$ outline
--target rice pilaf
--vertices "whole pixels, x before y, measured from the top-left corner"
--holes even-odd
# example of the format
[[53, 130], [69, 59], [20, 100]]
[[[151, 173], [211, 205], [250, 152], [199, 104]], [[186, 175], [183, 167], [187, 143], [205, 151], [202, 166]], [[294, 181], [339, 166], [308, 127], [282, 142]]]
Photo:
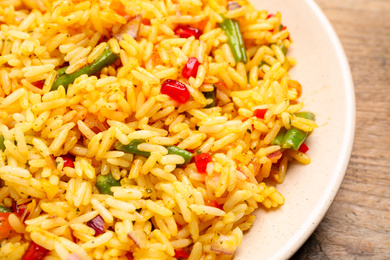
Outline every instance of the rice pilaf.
[[251, 213], [259, 207], [263, 210], [279, 207], [286, 200], [273, 186], [284, 181], [288, 164], [294, 160], [307, 165], [310, 161], [304, 139], [317, 126], [312, 113], [300, 111], [304, 104], [296, 100], [302, 95], [301, 85], [290, 77], [288, 71], [295, 63], [295, 59], [285, 55], [292, 42], [287, 26], [281, 24], [281, 13], [271, 14], [263, 10], [259, 11], [246, 1], [200, 0], [167, 1], [115, 0], [100, 1], [66, 0], [9, 0], [0, 2], [0, 214], [0, 259], [178, 259], [231, 259], [242, 240], [243, 232], [250, 229], [256, 218]]

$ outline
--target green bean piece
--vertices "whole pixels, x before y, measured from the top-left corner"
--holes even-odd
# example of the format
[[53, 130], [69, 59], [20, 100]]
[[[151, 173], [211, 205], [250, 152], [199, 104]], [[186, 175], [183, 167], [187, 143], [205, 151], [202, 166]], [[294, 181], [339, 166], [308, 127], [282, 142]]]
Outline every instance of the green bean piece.
[[310, 120], [315, 121], [315, 115], [313, 113], [309, 112], [300, 112], [293, 114], [298, 117], [303, 118]]
[[277, 145], [281, 146], [282, 144], [282, 142], [286, 133], [287, 130], [285, 128], [281, 128], [278, 134], [275, 139], [270, 143], [273, 145]]
[[204, 95], [206, 99], [211, 99], [213, 100], [212, 103], [209, 104], [204, 107], [207, 108], [215, 107], [216, 103], [216, 88], [214, 85], [214, 90], [210, 92], [203, 92]]
[[167, 147], [168, 151], [168, 154], [174, 154], [182, 156], [185, 160], [184, 164], [188, 163], [191, 159], [193, 155], [193, 154], [189, 152], [186, 150], [180, 148], [176, 146], [169, 146]]
[[9, 208], [1, 205], [0, 205], [0, 213], [8, 213], [13, 211]]
[[0, 150], [5, 151], [5, 144], [4, 143], [5, 139], [3, 135], [0, 135]]
[[119, 142], [116, 143], [115, 146], [116, 149], [122, 151], [129, 153], [140, 155], [145, 157], [149, 157], [150, 156], [150, 152], [142, 151], [137, 148], [138, 145], [145, 142], [145, 140], [141, 139], [133, 139], [129, 144], [125, 145]]
[[66, 69], [69, 67], [67, 66], [65, 67], [64, 67], [60, 69], [57, 70], [57, 78], [61, 76], [66, 74]]
[[[150, 152], [148, 152], [142, 151], [137, 148], [138, 145], [145, 142], [145, 140], [141, 139], [133, 139], [129, 144], [125, 145], [119, 142], [118, 141], [115, 145], [115, 149], [129, 153], [140, 155], [145, 157], [149, 157], [150, 156]], [[175, 146], [170, 146], [166, 147], [168, 151], [168, 154], [174, 154], [182, 156], [185, 160], [185, 163], [188, 163], [191, 159], [193, 155], [189, 152], [185, 150]]]
[[308, 134], [308, 133], [301, 130], [297, 128], [293, 127], [291, 127], [286, 133], [283, 139], [282, 144], [282, 148], [290, 148], [295, 150], [299, 149], [299, 148], [304, 141]]
[[235, 20], [226, 18], [222, 13], [221, 15], [223, 19], [222, 23], [219, 24], [220, 27], [228, 37], [228, 43], [229, 45], [236, 62], [241, 62], [247, 63], [247, 56], [243, 38], [240, 29], [238, 22]]
[[[67, 90], [68, 86], [74, 82], [80, 75], [86, 74], [89, 76], [93, 75], [100, 71], [104, 68], [112, 64], [120, 57], [112, 51], [108, 45], [102, 55], [97, 58], [94, 62], [88, 65], [83, 67], [75, 72], [70, 74], [64, 74], [56, 78], [51, 89], [52, 90], [56, 90], [61, 84]], [[56, 73], [60, 74], [64, 68], [62, 68]]]
[[121, 186], [120, 181], [121, 180], [115, 180], [110, 172], [109, 174], [105, 175], [99, 175], [96, 180], [96, 186], [101, 194], [104, 194], [113, 195], [113, 192], [111, 191], [111, 187], [117, 186]]
[[287, 49], [285, 45], [284, 44], [283, 42], [280, 46], [281, 49], [285, 56], [287, 53]]

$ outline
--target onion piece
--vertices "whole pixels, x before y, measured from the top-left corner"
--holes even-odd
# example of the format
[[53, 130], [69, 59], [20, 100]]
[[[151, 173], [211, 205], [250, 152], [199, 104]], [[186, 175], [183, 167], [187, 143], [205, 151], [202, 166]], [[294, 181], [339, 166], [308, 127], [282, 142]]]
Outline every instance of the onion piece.
[[67, 259], [70, 260], [83, 260], [80, 256], [75, 253], [71, 253], [68, 257]]
[[98, 118], [95, 114], [89, 113], [85, 116], [84, 122], [90, 129], [96, 133], [96, 134], [100, 132], [108, 130], [107, 129], [107, 127], [101, 121], [100, 122]]
[[237, 247], [237, 243], [236, 238], [234, 235], [221, 235], [223, 234], [219, 235], [217, 239], [213, 239], [211, 247], [211, 251], [222, 253], [228, 255], [233, 255]]
[[135, 231], [131, 231], [128, 233], [128, 237], [139, 247], [142, 248], [146, 248], [148, 243], [148, 240], [146, 235], [144, 231], [142, 230], [133, 230]]
[[242, 6], [235, 1], [229, 1], [227, 7], [227, 8], [229, 11], [237, 9], [241, 7]]
[[276, 163], [282, 156], [283, 155], [281, 151], [279, 150], [276, 151], [272, 153], [267, 155], [267, 158], [271, 160], [272, 163]]
[[114, 37], [119, 41], [123, 40], [123, 34], [127, 34], [133, 38], [135, 39], [138, 35], [140, 28], [142, 20], [142, 15], [137, 15], [132, 18], [125, 24], [121, 26], [118, 32], [114, 34]]
[[96, 216], [96, 217], [91, 220], [87, 222], [87, 226], [95, 230], [95, 236], [98, 236], [104, 233], [105, 231], [104, 221], [102, 217], [99, 215]]

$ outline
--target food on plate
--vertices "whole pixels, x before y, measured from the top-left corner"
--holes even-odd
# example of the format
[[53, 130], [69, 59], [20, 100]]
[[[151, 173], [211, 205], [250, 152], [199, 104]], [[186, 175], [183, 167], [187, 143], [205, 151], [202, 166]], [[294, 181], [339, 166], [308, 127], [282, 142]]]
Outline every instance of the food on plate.
[[281, 14], [258, 10], [246, 1], [200, 0], [167, 1], [115, 0], [100, 1], [66, 0], [10, 0], [0, 3], [0, 231], [0, 259], [7, 259], [231, 259], [242, 241], [243, 233], [250, 229], [255, 220], [252, 212], [258, 208], [264, 211], [281, 206], [286, 201], [274, 186], [283, 182], [290, 162], [310, 163], [305, 138], [317, 127], [313, 113], [301, 111], [304, 103], [297, 101], [302, 93], [301, 84], [290, 77], [288, 71], [295, 63], [295, 59], [286, 55], [292, 42], [288, 29], [282, 24]]

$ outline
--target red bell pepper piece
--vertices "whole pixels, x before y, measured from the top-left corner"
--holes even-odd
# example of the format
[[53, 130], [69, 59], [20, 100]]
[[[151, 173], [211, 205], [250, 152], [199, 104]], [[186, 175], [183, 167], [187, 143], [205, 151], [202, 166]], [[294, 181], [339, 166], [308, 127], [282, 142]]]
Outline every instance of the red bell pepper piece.
[[69, 154], [65, 154], [67, 155], [63, 155], [62, 157], [64, 161], [64, 167], [69, 167], [73, 168], [75, 167], [74, 164], [75, 158], [71, 155]]
[[42, 247], [34, 242], [31, 242], [28, 248], [22, 258], [22, 260], [40, 260], [44, 258], [49, 252], [50, 251]]
[[180, 258], [184, 258], [188, 259], [189, 257], [189, 253], [186, 251], [180, 248], [176, 249], [175, 248], [175, 253], [174, 257], [177, 259]]
[[161, 93], [169, 96], [173, 99], [180, 103], [184, 104], [185, 103], [189, 100], [190, 96], [190, 94], [186, 86], [182, 83], [176, 80], [168, 79], [162, 83], [161, 89]]
[[212, 161], [212, 158], [210, 154], [206, 153], [202, 153], [197, 155], [196, 154], [194, 161], [195, 159], [195, 164], [199, 173], [206, 173], [207, 168], [207, 164]]
[[202, 31], [196, 28], [194, 28], [186, 26], [180, 26], [176, 28], [175, 33], [177, 35], [181, 38], [190, 38], [188, 37], [194, 36], [197, 40], [202, 35]]
[[264, 117], [266, 113], [268, 110], [269, 109], [256, 109], [254, 112], [254, 116], [255, 116], [260, 119], [264, 119]]
[[182, 76], [187, 79], [191, 78], [189, 77], [193, 77], [195, 78], [197, 74], [198, 68], [200, 64], [196, 57], [192, 57], [190, 58], [189, 58], [182, 72]]
[[309, 147], [304, 143], [302, 143], [298, 150], [299, 152], [306, 153], [309, 149]]

